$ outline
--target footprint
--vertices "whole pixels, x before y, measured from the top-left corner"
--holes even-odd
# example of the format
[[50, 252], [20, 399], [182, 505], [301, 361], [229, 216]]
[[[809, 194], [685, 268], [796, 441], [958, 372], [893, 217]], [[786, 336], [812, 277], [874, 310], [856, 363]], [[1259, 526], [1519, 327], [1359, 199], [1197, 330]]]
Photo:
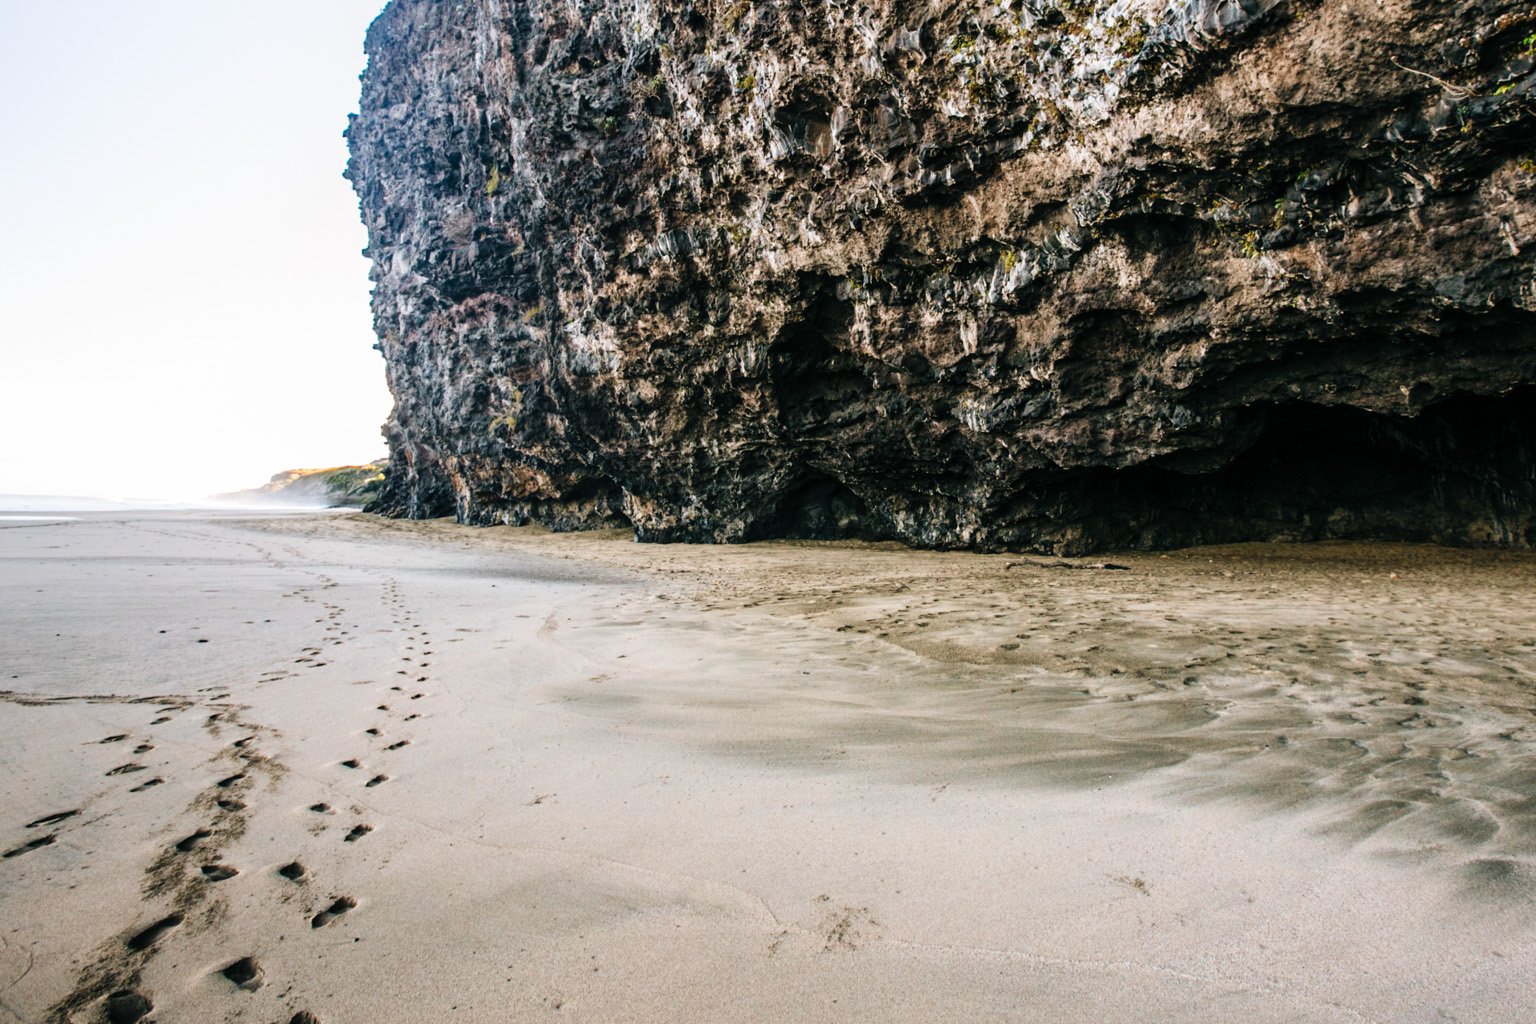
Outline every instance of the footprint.
[[242, 749], [254, 741], [257, 737], [253, 735], [233, 742], [231, 746], [238, 749]]
[[144, 994], [136, 990], [126, 990], [113, 993], [106, 1001], [105, 1013], [108, 1024], [136, 1024], [153, 1012], [153, 1004]]
[[52, 845], [56, 842], [56, 835], [47, 835], [31, 841], [4, 853], [0, 859], [12, 859], [37, 849]]
[[351, 769], [359, 769], [363, 766], [358, 759], [353, 758], [340, 762], [341, 766]]
[[245, 957], [226, 966], [220, 973], [228, 980], [243, 990], [254, 992], [261, 987], [264, 982], [261, 967], [254, 957]]
[[212, 832], [205, 829], [200, 829], [175, 844], [175, 849], [182, 853], [191, 852], [204, 840], [212, 836]]
[[319, 1018], [309, 1011], [300, 1011], [291, 1018], [289, 1024], [321, 1024]]
[[234, 866], [220, 864], [211, 864], [202, 866], [201, 871], [205, 878], [213, 882], [221, 882], [236, 876], [239, 872]]
[[344, 841], [350, 843], [355, 842], [372, 831], [373, 831], [373, 826], [365, 824], [360, 824], [351, 829], [348, 834], [344, 837]]
[[410, 740], [400, 740], [384, 748], [389, 751], [397, 750], [409, 745], [410, 745]]
[[165, 780], [159, 777], [155, 777], [146, 781], [138, 786], [132, 788], [129, 792], [134, 793], [142, 792], [159, 785], [163, 784]]
[[288, 880], [296, 882], [304, 878], [308, 874], [307, 869], [299, 862], [295, 861], [284, 865], [277, 869], [277, 873]]
[[334, 813], [334, 809], [327, 803], [321, 802], [309, 806], [309, 810], [316, 813], [329, 814]]
[[245, 802], [235, 799], [222, 799], [217, 802], [217, 806], [221, 809], [230, 812], [236, 812], [246, 809], [247, 805]]
[[217, 787], [223, 789], [227, 789], [246, 778], [246, 774], [242, 772], [225, 778], [216, 783]]
[[129, 738], [127, 734], [116, 734], [104, 738], [98, 741], [99, 744], [109, 744], [121, 742]]
[[365, 784], [365, 788], [373, 788], [389, 780], [387, 775], [380, 774], [373, 777]]
[[149, 926], [131, 937], [127, 941], [128, 948], [136, 952], [148, 949], [166, 933], [182, 924], [184, 919], [182, 913], [173, 913]]
[[366, 734], [377, 737], [382, 735], [382, 731], [375, 727], [373, 727], [366, 730]]
[[145, 766], [135, 763], [128, 763], [110, 770], [104, 774], [109, 777], [133, 773], [146, 770]]
[[27, 824], [25, 827], [31, 829], [47, 825], [55, 824], [81, 814], [80, 810], [76, 809], [47, 815]]
[[357, 901], [348, 895], [338, 898], [325, 910], [314, 916], [311, 921], [311, 927], [317, 929], [328, 924], [336, 918], [346, 913], [357, 906]]
[[138, 755], [142, 755], [155, 749], [154, 744], [143, 743], [134, 748], [133, 753]]
[[155, 725], [167, 723], [171, 721], [170, 716], [162, 716], [152, 720], [151, 724]]

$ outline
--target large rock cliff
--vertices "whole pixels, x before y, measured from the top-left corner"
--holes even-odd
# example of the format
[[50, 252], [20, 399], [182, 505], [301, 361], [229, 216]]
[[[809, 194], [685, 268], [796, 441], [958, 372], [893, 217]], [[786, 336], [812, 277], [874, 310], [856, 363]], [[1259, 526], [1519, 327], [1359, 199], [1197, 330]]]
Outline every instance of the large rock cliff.
[[775, 536], [882, 536], [927, 546], [1028, 547], [1065, 552], [1255, 538], [1384, 537], [1530, 546], [1536, 538], [1536, 7], [1512, 0], [1023, 0], [981, 5], [898, 1], [394, 0], [372, 28], [350, 171], [371, 236], [377, 329], [397, 407], [385, 429], [393, 455], [382, 511], [573, 528], [629, 524], [640, 539], [730, 541]]

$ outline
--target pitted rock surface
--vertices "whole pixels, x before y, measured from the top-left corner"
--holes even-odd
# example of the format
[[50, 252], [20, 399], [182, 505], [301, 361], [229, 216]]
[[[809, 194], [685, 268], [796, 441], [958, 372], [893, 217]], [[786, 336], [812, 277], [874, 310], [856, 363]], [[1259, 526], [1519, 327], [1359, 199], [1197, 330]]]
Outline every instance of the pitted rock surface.
[[1265, 538], [1367, 537], [1528, 546], [1536, 542], [1536, 8], [1497, 0], [1013, 0], [1004, 4], [604, 0], [394, 0], [373, 26], [349, 170], [369, 229], [378, 334], [396, 407], [386, 427], [392, 462], [380, 511], [579, 529], [627, 524], [641, 540], [735, 541], [776, 536], [892, 538], [923, 546], [1081, 551]]

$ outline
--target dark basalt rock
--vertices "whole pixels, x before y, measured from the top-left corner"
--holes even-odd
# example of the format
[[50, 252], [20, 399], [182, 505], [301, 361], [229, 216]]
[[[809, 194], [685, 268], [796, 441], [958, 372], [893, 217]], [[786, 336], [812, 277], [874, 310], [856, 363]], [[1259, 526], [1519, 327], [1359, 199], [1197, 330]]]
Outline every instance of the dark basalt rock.
[[543, 522], [559, 530], [628, 525], [642, 541], [737, 541], [777, 536], [894, 538], [922, 546], [1082, 551], [1261, 538], [1371, 537], [1524, 546], [1536, 540], [1536, 13], [1526, 2], [1372, 0], [1027, 0], [991, 7], [882, 0], [860, 3], [717, 2], [653, 4], [394, 0], [373, 26], [349, 169], [370, 234], [377, 328], [396, 407], [386, 428], [392, 463], [377, 511], [482, 524]]

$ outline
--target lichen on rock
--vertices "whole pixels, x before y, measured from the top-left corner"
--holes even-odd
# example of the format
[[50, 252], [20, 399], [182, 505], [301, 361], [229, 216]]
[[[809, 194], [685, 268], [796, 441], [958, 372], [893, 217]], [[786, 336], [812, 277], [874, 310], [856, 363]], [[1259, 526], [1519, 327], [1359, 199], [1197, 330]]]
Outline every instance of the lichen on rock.
[[396, 405], [386, 429], [392, 459], [380, 511], [485, 524], [539, 521], [561, 530], [626, 525], [642, 540], [737, 541], [776, 536], [892, 538], [923, 546], [1081, 551], [1263, 538], [1370, 537], [1529, 546], [1536, 542], [1536, 10], [1499, 0], [1017, 0], [978, 7], [916, 2], [394, 0], [373, 26], [349, 169], [370, 235], [377, 328]]

